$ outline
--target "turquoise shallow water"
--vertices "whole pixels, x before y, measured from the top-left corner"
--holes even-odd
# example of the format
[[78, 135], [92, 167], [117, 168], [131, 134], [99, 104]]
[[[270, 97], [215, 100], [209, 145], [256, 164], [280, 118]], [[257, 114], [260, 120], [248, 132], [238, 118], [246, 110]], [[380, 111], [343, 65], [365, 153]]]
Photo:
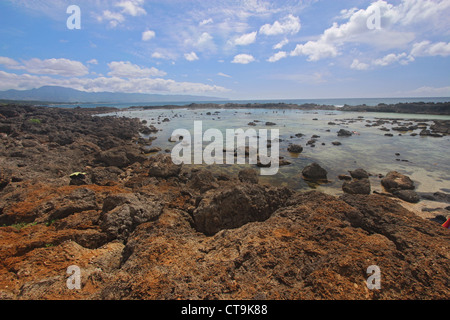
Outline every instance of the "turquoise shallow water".
[[[383, 126], [389, 129], [409, 122], [408, 119], [413, 119], [430, 125], [434, 119], [450, 120], [450, 116], [342, 112], [338, 111], [320, 111], [249, 109], [201, 109], [196, 110], [188, 109], [169, 110], [165, 109], [114, 112], [116, 116], [136, 117], [146, 121], [161, 130], [153, 142], [152, 146], [159, 147], [163, 150], [172, 149], [176, 143], [168, 142], [174, 129], [186, 129], [193, 133], [194, 121], [203, 120], [203, 130], [214, 128], [221, 130], [225, 134], [225, 129], [280, 129], [280, 155], [293, 163], [288, 166], [281, 166], [277, 175], [259, 178], [261, 182], [303, 190], [313, 187], [331, 194], [342, 194], [341, 187], [342, 183], [336, 176], [358, 168], [362, 168], [375, 175], [371, 179], [372, 189], [381, 191], [380, 180], [377, 176], [395, 170], [408, 175], [414, 180], [419, 192], [450, 191], [450, 163], [449, 158], [450, 136], [439, 138], [431, 137], [411, 136], [412, 131], [408, 132], [391, 131], [394, 137], [388, 137], [379, 129]], [[301, 172], [304, 167], [313, 162], [317, 162], [328, 171], [329, 183], [316, 186], [311, 186], [301, 178]], [[239, 170], [250, 165], [218, 165], [210, 169], [237, 175]], [[305, 150], [299, 155], [288, 153], [287, 148], [290, 143], [301, 144]], [[369, 126], [379, 118], [388, 119], [397, 119], [398, 123], [394, 125], [390, 124], [374, 127]], [[359, 133], [349, 137], [337, 137], [337, 133], [341, 128]], [[320, 136], [314, 148], [306, 145], [313, 135]], [[248, 123], [258, 119], [257, 127], [249, 127]], [[266, 121], [274, 122], [277, 126], [269, 127], [265, 126]], [[300, 138], [290, 138], [298, 133], [305, 134]], [[339, 141], [343, 145], [333, 146], [332, 141]], [[169, 118], [170, 122], [161, 122], [165, 118]], [[328, 125], [333, 121], [337, 125]], [[421, 129], [417, 129], [414, 133], [419, 133]], [[206, 115], [209, 111], [213, 115]]]

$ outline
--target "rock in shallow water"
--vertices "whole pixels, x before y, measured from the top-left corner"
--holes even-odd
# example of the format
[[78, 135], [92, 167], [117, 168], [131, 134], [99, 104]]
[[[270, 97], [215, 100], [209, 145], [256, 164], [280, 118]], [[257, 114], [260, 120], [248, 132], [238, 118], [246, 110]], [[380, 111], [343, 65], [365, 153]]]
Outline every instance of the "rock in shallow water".
[[327, 180], [327, 171], [318, 164], [316, 163], [312, 163], [303, 169], [302, 173], [304, 178], [308, 180], [314, 180], [312, 181], [319, 180]]

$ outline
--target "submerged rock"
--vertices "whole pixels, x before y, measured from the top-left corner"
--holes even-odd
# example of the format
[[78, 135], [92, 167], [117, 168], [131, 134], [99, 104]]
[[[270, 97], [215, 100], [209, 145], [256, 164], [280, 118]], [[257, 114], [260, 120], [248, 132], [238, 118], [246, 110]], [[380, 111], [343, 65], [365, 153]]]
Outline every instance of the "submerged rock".
[[354, 135], [353, 134], [352, 132], [344, 129], [340, 129], [337, 134], [338, 136], [342, 136], [346, 137]]
[[289, 151], [287, 152], [296, 153], [301, 153], [303, 151], [303, 147], [300, 145], [297, 144], [293, 144], [289, 146], [287, 150]]

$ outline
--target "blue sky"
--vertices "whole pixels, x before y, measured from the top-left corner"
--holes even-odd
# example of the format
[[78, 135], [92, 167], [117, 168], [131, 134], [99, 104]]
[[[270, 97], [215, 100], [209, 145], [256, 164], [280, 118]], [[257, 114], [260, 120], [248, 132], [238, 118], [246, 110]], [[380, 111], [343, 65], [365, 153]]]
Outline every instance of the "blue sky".
[[[344, 1], [327, 0], [279, 1], [249, 0], [230, 1], [146, 0], [55, 0], [51, 1], [1, 0], [0, 5], [0, 90], [37, 88], [46, 85], [58, 85], [91, 92], [101, 91], [204, 95], [234, 99], [291, 99], [314, 98], [415, 97], [450, 96], [450, 0]], [[68, 30], [67, 20], [71, 15], [66, 12], [69, 5], [77, 5], [80, 9], [81, 29]]]

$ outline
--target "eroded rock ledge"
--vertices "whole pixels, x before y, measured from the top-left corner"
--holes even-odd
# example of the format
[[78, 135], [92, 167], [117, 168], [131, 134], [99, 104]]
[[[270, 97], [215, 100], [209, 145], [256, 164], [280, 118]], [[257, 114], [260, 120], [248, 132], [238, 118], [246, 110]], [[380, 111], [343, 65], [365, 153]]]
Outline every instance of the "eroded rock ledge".
[[[0, 226], [0, 299], [446, 299], [450, 294], [450, 232], [438, 224], [419, 217], [404, 208], [394, 199], [381, 195], [346, 194], [340, 198], [313, 191], [304, 193], [259, 184], [250, 170], [238, 176], [217, 177], [207, 170], [194, 170], [184, 166], [175, 166], [163, 155], [147, 159], [141, 152], [138, 133], [141, 124], [136, 120], [109, 118], [93, 120], [90, 111], [28, 108], [24, 110], [8, 109], [0, 121], [13, 129], [2, 138], [1, 157]], [[109, 151], [124, 144], [135, 157], [123, 156], [130, 161], [119, 166], [112, 166], [105, 161], [99, 161], [98, 154]], [[66, 268], [75, 264], [81, 268], [82, 290], [68, 290]], [[366, 268], [375, 264], [381, 268], [381, 290], [368, 290]], [[81, 185], [70, 185], [70, 172], [84, 170], [86, 181]], [[45, 130], [28, 127], [29, 118], [48, 121]], [[24, 147], [23, 141], [34, 141], [31, 147]], [[100, 130], [89, 129], [91, 123]]]

